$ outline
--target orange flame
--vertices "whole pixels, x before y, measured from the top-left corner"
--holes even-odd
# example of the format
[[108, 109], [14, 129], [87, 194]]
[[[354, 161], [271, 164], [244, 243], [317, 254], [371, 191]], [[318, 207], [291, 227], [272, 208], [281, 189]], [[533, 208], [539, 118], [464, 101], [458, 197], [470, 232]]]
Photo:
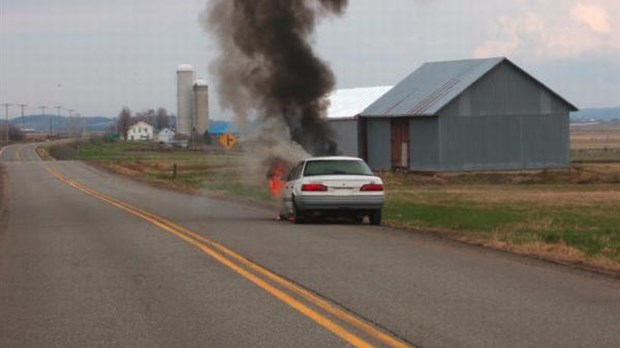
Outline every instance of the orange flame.
[[283, 188], [286, 183], [281, 179], [284, 174], [284, 167], [278, 164], [276, 164], [270, 171], [269, 176], [270, 178], [269, 183], [269, 187], [270, 191], [274, 198], [279, 199]]

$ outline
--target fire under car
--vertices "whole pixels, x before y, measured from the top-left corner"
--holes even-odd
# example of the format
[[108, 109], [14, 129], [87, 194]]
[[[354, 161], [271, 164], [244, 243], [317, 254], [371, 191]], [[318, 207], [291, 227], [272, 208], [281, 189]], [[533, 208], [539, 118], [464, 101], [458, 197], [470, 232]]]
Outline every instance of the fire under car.
[[371, 225], [377, 225], [381, 224], [382, 210], [384, 203], [384, 188], [382, 180], [373, 174], [370, 168], [362, 159], [353, 157], [333, 156], [335, 157], [315, 157], [306, 159], [298, 163], [289, 173], [285, 180], [284, 186], [281, 192], [280, 218], [284, 220], [291, 220], [295, 223], [302, 223], [313, 217], [342, 216], [352, 216], [360, 223], [366, 215]]

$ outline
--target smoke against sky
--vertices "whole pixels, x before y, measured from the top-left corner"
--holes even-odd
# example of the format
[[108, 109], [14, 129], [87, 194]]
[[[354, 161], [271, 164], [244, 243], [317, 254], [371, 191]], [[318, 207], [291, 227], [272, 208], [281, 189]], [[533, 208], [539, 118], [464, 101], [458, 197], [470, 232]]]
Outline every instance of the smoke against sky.
[[[212, 65], [220, 91], [221, 106], [232, 110], [234, 115], [243, 125], [250, 115], [254, 115], [261, 124], [261, 138], [289, 138], [312, 154], [335, 154], [335, 143], [331, 138], [331, 131], [326, 121], [327, 96], [335, 87], [335, 77], [331, 70], [315, 53], [310, 41], [319, 19], [330, 14], [341, 15], [347, 6], [348, 0], [218, 0], [212, 2], [204, 15], [205, 27], [215, 35], [221, 49], [220, 56]], [[282, 134], [283, 129], [291, 135]]]

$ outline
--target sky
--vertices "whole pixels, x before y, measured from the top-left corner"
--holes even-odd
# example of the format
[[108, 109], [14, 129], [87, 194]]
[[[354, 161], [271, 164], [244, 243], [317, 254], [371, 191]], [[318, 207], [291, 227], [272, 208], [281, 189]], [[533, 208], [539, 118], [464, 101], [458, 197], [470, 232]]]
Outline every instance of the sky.
[[[332, 68], [337, 79], [337, 88], [346, 88], [394, 85], [425, 62], [500, 56], [505, 56], [580, 108], [620, 106], [620, 0], [384, 0], [351, 0], [345, 16], [325, 18], [320, 22], [312, 41], [317, 53]], [[176, 114], [176, 67], [187, 62], [195, 67], [197, 77], [203, 77], [210, 85], [211, 119], [228, 119], [232, 115], [219, 107], [216, 80], [208, 67], [218, 55], [216, 41], [204, 28], [199, 19], [209, 0], [170, 1], [166, 0], [0, 0], [0, 103], [27, 104], [26, 114], [41, 114], [40, 106], [64, 106], [63, 116], [70, 109], [85, 116], [116, 116], [124, 105], [135, 111], [163, 107]], [[19, 116], [19, 109], [11, 106], [9, 117]]]

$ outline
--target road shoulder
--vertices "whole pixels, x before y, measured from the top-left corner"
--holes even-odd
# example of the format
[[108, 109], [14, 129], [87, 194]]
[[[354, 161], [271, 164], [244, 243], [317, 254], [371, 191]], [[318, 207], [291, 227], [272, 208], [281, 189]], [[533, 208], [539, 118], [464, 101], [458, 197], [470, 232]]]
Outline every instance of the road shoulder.
[[2, 232], [6, 230], [6, 226], [8, 221], [8, 187], [6, 171], [4, 166], [0, 163], [0, 242], [1, 240]]
[[4, 263], [5, 253], [7, 241], [7, 237], [6, 235], [8, 228], [9, 213], [8, 202], [9, 197], [8, 192], [8, 177], [6, 173], [5, 166], [0, 162], [0, 272], [1, 274]]

